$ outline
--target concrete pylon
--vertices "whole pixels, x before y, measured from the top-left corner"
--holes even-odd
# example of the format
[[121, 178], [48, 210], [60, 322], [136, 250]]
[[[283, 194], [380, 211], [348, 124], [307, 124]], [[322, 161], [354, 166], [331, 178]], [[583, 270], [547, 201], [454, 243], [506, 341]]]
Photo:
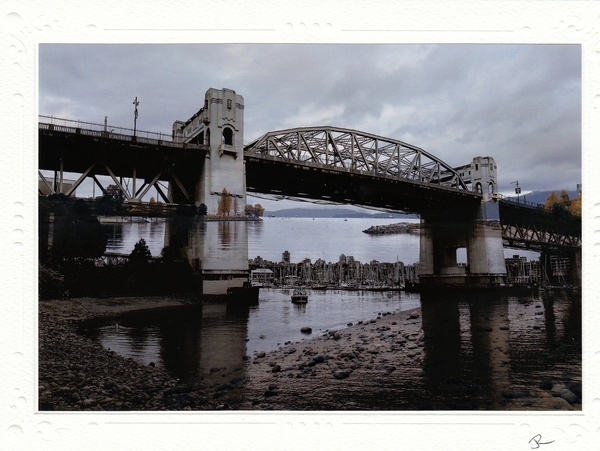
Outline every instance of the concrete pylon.
[[208, 214], [218, 214], [233, 215], [237, 212], [243, 214], [246, 203], [246, 188], [245, 167], [243, 155], [244, 127], [244, 99], [233, 90], [209, 88], [206, 92], [203, 107], [187, 121], [176, 121], [173, 125], [173, 141], [178, 142], [193, 143], [207, 146], [209, 150], [202, 167], [197, 169], [197, 176], [193, 198], [195, 205], [206, 205]]
[[[238, 215], [243, 216], [246, 203], [246, 181], [243, 151], [244, 133], [244, 99], [233, 90], [209, 88], [206, 92], [202, 108], [186, 121], [176, 121], [173, 125], [173, 141], [203, 146], [206, 156], [201, 167], [188, 169], [189, 179], [182, 185], [191, 186], [188, 202], [197, 206], [206, 205], [206, 214], [220, 216], [219, 221], [206, 221], [202, 218], [191, 219], [177, 218], [169, 222], [165, 234], [169, 243], [175, 242], [181, 258], [187, 259], [198, 278], [202, 294], [209, 295], [225, 295], [228, 290], [245, 287], [249, 280], [247, 230], [247, 222], [229, 220]], [[170, 195], [176, 195], [178, 191], [170, 188]]]
[[[492, 288], [502, 286], [506, 281], [506, 271], [497, 195], [496, 165], [492, 157], [476, 157], [471, 164], [457, 169], [468, 183], [471, 183], [472, 189], [482, 194], [482, 202], [476, 210], [456, 211], [451, 207], [446, 211], [437, 210], [421, 213], [420, 260], [420, 284], [423, 289], [432, 288]], [[457, 249], [466, 249], [467, 262], [459, 264], [457, 260]]]

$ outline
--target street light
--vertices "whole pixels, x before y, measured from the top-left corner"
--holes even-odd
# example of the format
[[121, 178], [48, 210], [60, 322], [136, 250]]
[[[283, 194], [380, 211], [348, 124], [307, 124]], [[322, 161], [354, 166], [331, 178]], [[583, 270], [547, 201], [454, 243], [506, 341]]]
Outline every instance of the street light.
[[519, 204], [519, 196], [521, 192], [521, 188], [519, 186], [519, 182], [517, 181], [513, 182], [510, 183], [512, 184], [516, 184], [515, 192], [517, 195], [517, 201]]
[[135, 107], [134, 114], [134, 133], [133, 135], [135, 139], [136, 133], [136, 123], [138, 115], [138, 111], [137, 106], [138, 108], [139, 103], [136, 95], [136, 97], [133, 103]]

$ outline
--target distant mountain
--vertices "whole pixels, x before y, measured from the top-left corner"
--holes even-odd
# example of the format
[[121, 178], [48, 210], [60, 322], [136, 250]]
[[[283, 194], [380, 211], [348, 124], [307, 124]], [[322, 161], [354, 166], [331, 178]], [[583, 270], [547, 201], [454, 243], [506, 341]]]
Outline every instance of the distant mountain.
[[381, 212], [371, 213], [349, 209], [309, 208], [292, 208], [290, 209], [275, 210], [271, 211], [267, 210], [264, 212], [264, 216], [284, 217], [301, 217], [324, 218], [408, 218], [415, 218], [419, 216], [411, 214]]
[[[531, 193], [524, 195], [519, 196], [519, 199], [528, 202], [540, 204], [544, 204], [548, 196], [552, 191], [532, 191]], [[574, 199], [577, 198], [577, 192], [573, 191], [567, 190], [570, 199]], [[562, 190], [554, 190], [559, 196]], [[517, 199], [517, 196], [510, 196], [511, 199]]]

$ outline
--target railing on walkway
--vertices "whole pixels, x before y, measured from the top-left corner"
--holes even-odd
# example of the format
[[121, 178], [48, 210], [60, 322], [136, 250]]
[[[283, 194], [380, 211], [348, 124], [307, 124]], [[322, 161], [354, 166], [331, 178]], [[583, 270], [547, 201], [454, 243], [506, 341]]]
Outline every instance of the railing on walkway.
[[537, 209], [544, 210], [545, 206], [542, 204], [531, 202], [529, 202], [523, 199], [518, 198], [516, 199], [513, 197], [507, 197], [499, 193], [497, 195], [498, 197], [501, 201], [515, 205], [524, 206]]
[[134, 130], [127, 128], [68, 119], [51, 116], [39, 115], [39, 129], [44, 130], [56, 131], [105, 138], [156, 145], [175, 147], [200, 148], [196, 145], [173, 142], [172, 137], [165, 133], [140, 130], [135, 130], [135, 140], [134, 137]]

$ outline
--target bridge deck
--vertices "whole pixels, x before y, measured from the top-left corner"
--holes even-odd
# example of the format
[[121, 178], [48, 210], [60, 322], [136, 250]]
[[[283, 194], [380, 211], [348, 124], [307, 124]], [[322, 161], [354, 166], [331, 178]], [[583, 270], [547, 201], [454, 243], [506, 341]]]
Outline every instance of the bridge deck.
[[151, 178], [155, 176], [157, 168], [175, 168], [182, 170], [200, 167], [208, 150], [207, 146], [171, 142], [164, 140], [130, 136], [94, 130], [39, 123], [39, 169], [58, 171], [62, 168], [65, 172], [84, 173], [93, 164], [97, 164], [91, 174], [110, 175], [104, 165], [108, 165], [116, 176], [130, 177], [135, 166], [138, 178]]

